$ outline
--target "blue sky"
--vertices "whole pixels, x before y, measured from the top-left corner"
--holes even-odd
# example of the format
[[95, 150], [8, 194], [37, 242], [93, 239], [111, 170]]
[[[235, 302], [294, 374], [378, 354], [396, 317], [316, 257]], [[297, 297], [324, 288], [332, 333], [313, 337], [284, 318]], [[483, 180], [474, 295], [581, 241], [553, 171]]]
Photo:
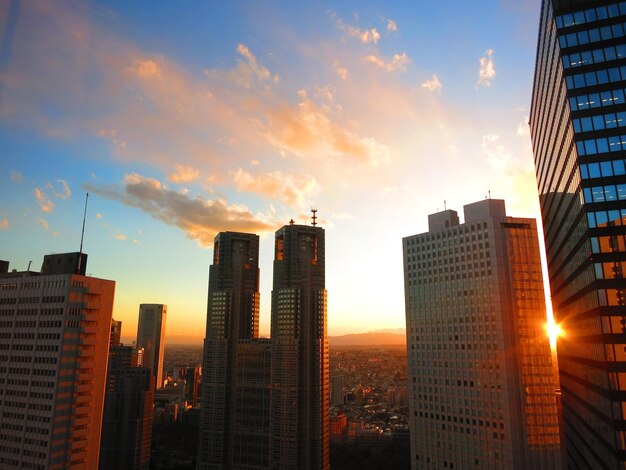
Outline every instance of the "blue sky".
[[409, 2], [3, 2], [0, 10], [0, 259], [11, 260], [11, 268], [39, 267], [45, 253], [78, 250], [85, 191], [90, 193], [85, 245], [92, 275], [117, 280], [114, 318], [124, 321], [123, 336], [134, 335], [139, 303], [167, 303], [169, 336], [204, 336], [208, 268], [214, 235], [221, 230], [251, 231], [261, 234], [261, 331], [269, 331], [273, 232], [291, 219], [308, 224], [309, 209], [314, 206], [326, 231], [330, 335], [404, 326], [401, 237], [427, 231], [427, 215], [448, 206], [462, 213], [462, 206], [490, 195], [506, 200], [509, 215], [537, 217], [538, 204], [527, 124], [535, 54], [539, 1]]

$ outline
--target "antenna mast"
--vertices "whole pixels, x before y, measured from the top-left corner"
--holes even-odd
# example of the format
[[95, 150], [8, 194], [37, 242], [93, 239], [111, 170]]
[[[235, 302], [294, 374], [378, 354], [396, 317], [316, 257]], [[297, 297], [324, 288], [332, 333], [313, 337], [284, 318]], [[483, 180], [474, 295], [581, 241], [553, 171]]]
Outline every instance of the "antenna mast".
[[83, 245], [85, 226], [87, 206], [88, 202], [88, 198], [89, 194], [87, 192], [86, 194], [83, 219], [82, 225], [81, 238], [79, 252], [77, 267], [77, 274], [80, 274], [82, 265], [82, 259]]
[[317, 218], [316, 214], [317, 210], [318, 209], [311, 209], [312, 215], [312, 225], [315, 227], [317, 224], [316, 220]]

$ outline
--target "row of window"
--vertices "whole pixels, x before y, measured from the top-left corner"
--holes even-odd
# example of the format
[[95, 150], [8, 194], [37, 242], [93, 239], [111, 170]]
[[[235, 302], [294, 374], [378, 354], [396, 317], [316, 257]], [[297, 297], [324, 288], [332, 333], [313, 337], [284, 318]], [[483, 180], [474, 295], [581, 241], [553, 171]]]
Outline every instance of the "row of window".
[[626, 57], [626, 44], [620, 44], [620, 45], [601, 48], [589, 51], [578, 52], [570, 54], [563, 55], [562, 60], [564, 68], [567, 69], [616, 60]]
[[624, 279], [624, 272], [626, 268], [626, 262], [607, 262], [605, 263], [595, 263], [594, 267], [597, 279]]
[[614, 136], [583, 140], [576, 142], [577, 151], [579, 156], [593, 155], [598, 154], [621, 151], [621, 150], [626, 149], [626, 135], [619, 136]]
[[620, 176], [626, 174], [626, 160], [621, 159], [619, 160], [597, 162], [580, 165], [581, 178], [586, 179], [603, 177]]
[[[591, 237], [591, 245], [593, 253], [601, 253], [622, 252], [626, 251], [626, 240], [624, 236], [604, 236], [602, 237]], [[626, 210], [623, 210], [622, 218], [626, 217]]]
[[572, 120], [575, 132], [577, 133], [584, 132], [596, 131], [621, 127], [626, 127], [626, 112], [621, 112], [617, 113], [610, 113], [580, 118], [576, 118]]
[[622, 225], [623, 221], [626, 221], [626, 210], [612, 210], [608, 211], [602, 211], [588, 212], [587, 217], [589, 228], [603, 227], [610, 226], [618, 226]]
[[625, 90], [620, 88], [621, 89], [615, 89], [598, 93], [585, 94], [571, 97], [569, 100], [571, 111], [574, 111], [604, 107], [622, 104], [626, 102], [625, 97]]
[[598, 186], [583, 188], [584, 201], [587, 203], [607, 202], [619, 200], [626, 200], [626, 184], [619, 184], [613, 185]]
[[607, 26], [566, 34], [559, 36], [559, 45], [561, 49], [568, 47], [583, 45], [609, 39], [624, 37], [624, 23], [619, 23], [609, 26]]
[[591, 86], [600, 85], [618, 82], [626, 79], [626, 66], [613, 68], [571, 75], [565, 77], [567, 87], [569, 90]]
[[560, 15], [555, 18], [556, 24], [559, 29], [584, 24], [615, 17], [622, 15], [626, 15], [626, 2], [621, 2], [606, 6], [601, 6], [571, 13]]

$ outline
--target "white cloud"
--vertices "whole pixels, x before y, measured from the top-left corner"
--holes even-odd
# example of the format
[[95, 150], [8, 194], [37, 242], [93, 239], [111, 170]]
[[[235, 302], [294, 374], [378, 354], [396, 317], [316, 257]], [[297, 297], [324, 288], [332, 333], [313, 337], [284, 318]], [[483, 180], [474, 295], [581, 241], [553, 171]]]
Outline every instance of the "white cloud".
[[435, 74], [433, 74], [431, 79], [426, 81], [421, 84], [422, 87], [426, 88], [432, 92], [441, 90], [443, 85]]
[[493, 59], [493, 49], [488, 49], [490, 50], [485, 51], [485, 55], [479, 59], [480, 64], [479, 71], [478, 85], [485, 86], [490, 86], [492, 82], [496, 75], [495, 67]]
[[390, 32], [394, 32], [398, 30], [398, 28], [396, 23], [394, 20], [388, 19], [387, 24], [387, 30]]
[[363, 61], [375, 64], [376, 65], [384, 70], [389, 72], [400, 71], [404, 70], [406, 66], [410, 61], [408, 55], [404, 53], [394, 55], [391, 60], [387, 61], [373, 54], [368, 55], [363, 57]]
[[54, 191], [54, 196], [59, 199], [67, 199], [72, 196], [70, 195], [72, 194], [70, 189], [69, 186], [65, 180], [61, 179], [57, 179], [57, 181], [61, 187], [59, 191]]
[[487, 157], [489, 163], [494, 170], [501, 171], [506, 170], [512, 163], [512, 159], [510, 153], [506, 151], [505, 146], [502, 144], [498, 135], [488, 134], [490, 135], [483, 135], [481, 145], [484, 152]]
[[522, 136], [526, 136], [530, 135], [530, 130], [528, 120], [529, 122], [529, 118], [530, 117], [526, 116], [523, 121], [519, 123], [516, 132], [517, 135]]

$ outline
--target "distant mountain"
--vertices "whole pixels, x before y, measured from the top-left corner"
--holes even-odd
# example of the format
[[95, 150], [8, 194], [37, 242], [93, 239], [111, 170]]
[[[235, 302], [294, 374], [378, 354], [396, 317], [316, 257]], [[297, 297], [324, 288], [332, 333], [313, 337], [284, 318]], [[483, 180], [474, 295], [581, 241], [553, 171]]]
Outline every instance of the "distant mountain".
[[[398, 329], [396, 330], [383, 330], [374, 332], [351, 334], [340, 336], [330, 336], [329, 341], [331, 346], [381, 346], [402, 345], [406, 345], [406, 337], [403, 329]], [[398, 332], [385, 332], [387, 331], [400, 331]]]

